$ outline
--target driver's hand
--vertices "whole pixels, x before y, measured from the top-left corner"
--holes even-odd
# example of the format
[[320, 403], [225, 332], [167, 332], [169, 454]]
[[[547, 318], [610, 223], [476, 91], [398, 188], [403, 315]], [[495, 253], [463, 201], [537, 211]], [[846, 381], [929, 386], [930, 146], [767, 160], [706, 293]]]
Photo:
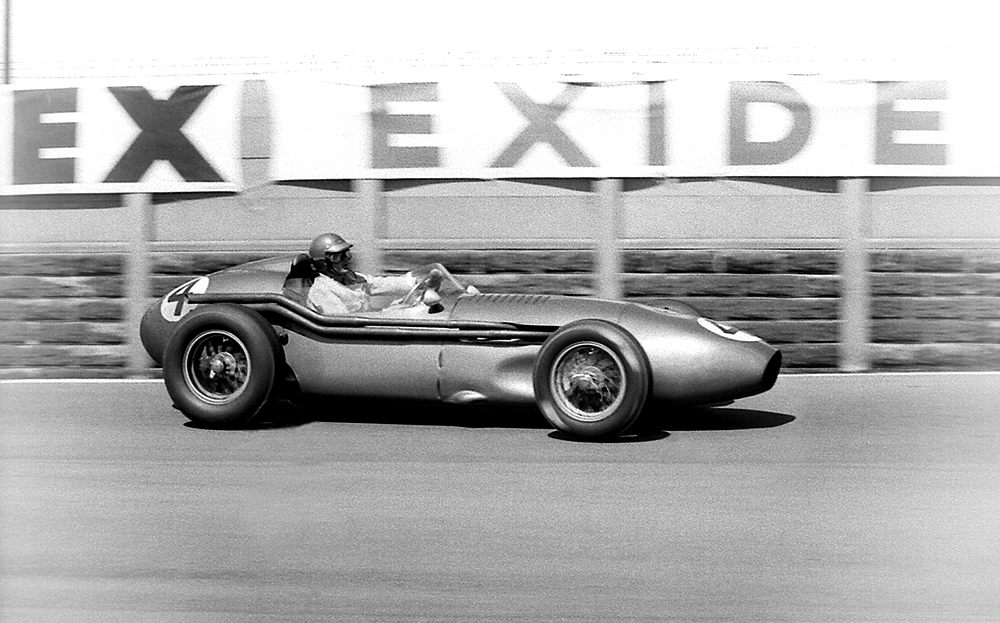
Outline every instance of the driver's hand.
[[444, 276], [443, 272], [436, 268], [433, 268], [429, 273], [427, 279], [428, 286], [435, 289], [440, 285], [442, 281]]

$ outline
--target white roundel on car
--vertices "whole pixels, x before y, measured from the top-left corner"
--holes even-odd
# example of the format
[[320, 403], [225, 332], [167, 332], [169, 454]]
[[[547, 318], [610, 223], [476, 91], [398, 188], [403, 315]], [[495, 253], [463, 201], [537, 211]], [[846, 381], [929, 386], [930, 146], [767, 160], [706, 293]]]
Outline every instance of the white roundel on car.
[[746, 342], [756, 342], [763, 341], [759, 337], [717, 321], [712, 320], [701, 316], [698, 321], [702, 327], [720, 336], [737, 341]]
[[188, 294], [201, 294], [207, 291], [209, 281], [208, 277], [202, 276], [182, 284], [170, 292], [162, 299], [160, 308], [162, 317], [170, 322], [177, 322], [198, 305], [188, 302]]

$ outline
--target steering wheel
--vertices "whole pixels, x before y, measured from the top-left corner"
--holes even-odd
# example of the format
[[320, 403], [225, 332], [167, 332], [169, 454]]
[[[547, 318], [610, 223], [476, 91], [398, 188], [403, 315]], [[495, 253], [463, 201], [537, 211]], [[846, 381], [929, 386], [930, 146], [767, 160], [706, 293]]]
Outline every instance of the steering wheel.
[[414, 306], [421, 302], [425, 294], [428, 290], [432, 290], [436, 291], [440, 286], [444, 275], [441, 271], [435, 268], [430, 271], [428, 275], [423, 278], [402, 298], [398, 300], [398, 305], [404, 307], [409, 307]]

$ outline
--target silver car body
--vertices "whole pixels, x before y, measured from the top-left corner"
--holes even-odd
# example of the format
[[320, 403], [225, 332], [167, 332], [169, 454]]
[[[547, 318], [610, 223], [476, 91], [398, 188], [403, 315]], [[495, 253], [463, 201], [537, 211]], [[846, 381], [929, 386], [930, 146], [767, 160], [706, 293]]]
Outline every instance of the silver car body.
[[574, 319], [601, 319], [621, 326], [636, 338], [649, 360], [651, 376], [650, 399], [682, 404], [703, 404], [730, 400], [766, 391], [773, 386], [781, 365], [781, 352], [756, 337], [703, 317], [682, 302], [661, 309], [631, 302], [553, 295], [454, 293], [443, 296], [443, 310], [436, 313], [427, 306], [326, 318], [304, 305], [302, 294], [288, 291], [287, 280], [294, 258], [287, 256], [248, 263], [193, 280], [173, 290], [148, 310], [142, 322], [141, 339], [152, 358], [160, 363], [166, 343], [180, 319], [198, 306], [219, 302], [235, 302], [258, 310], [279, 332], [286, 362], [304, 394], [437, 400], [454, 403], [484, 402], [530, 404], [536, 399], [531, 377], [538, 352], [546, 337]]

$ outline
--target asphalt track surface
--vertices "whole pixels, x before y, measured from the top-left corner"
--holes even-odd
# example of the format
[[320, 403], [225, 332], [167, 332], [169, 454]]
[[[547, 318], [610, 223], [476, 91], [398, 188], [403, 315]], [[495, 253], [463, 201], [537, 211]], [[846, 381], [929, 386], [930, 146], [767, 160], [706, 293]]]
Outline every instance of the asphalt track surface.
[[5, 622], [210, 621], [850, 621], [1000, 621], [1000, 375], [996, 374], [784, 375], [771, 392], [727, 407], [668, 413], [656, 406], [644, 431], [615, 443], [579, 443], [550, 431], [535, 411], [337, 403], [245, 431], [196, 429], [171, 407], [161, 382], [3, 382], [0, 390], [0, 620]]

